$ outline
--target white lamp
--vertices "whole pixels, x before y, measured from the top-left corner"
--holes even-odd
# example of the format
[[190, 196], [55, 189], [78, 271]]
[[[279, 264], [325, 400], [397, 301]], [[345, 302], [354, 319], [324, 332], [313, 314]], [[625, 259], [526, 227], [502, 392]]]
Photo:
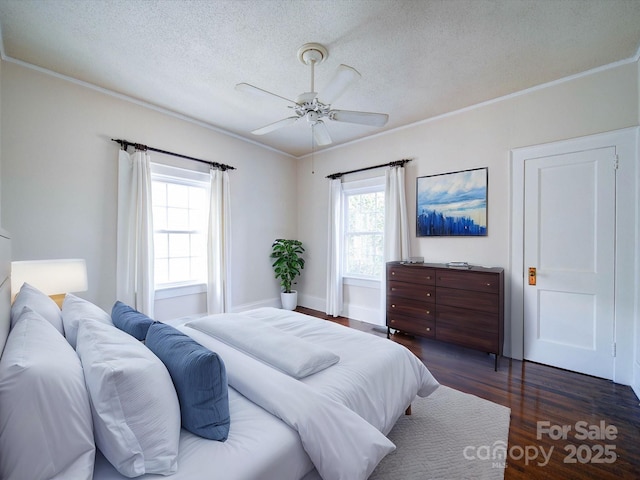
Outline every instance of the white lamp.
[[80, 292], [88, 290], [88, 285], [86, 263], [84, 259], [58, 259], [54, 260], [16, 261], [11, 263], [11, 292], [12, 302], [22, 286], [26, 282], [51, 297], [61, 307], [65, 294], [69, 292]]

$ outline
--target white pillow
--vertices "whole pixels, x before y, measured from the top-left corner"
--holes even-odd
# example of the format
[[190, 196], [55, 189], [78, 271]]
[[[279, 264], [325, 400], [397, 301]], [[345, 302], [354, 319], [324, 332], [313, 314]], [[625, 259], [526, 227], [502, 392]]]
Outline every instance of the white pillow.
[[135, 338], [111, 325], [98, 322], [81, 322], [78, 329], [76, 350], [81, 359], [92, 408], [96, 445], [113, 466], [124, 476], [133, 477], [149, 473], [168, 475], [177, 471], [177, 458], [181, 424], [180, 410], [176, 392], [169, 374], [164, 365], [151, 351]]
[[11, 328], [13, 328], [21, 314], [24, 307], [27, 306], [32, 310], [40, 315], [54, 326], [60, 333], [64, 335], [62, 317], [60, 309], [56, 303], [48, 296], [36, 288], [25, 282], [17, 295], [11, 308], [10, 321]]
[[64, 328], [64, 332], [67, 339], [73, 348], [75, 348], [78, 328], [80, 323], [90, 320], [96, 320], [107, 324], [112, 325], [111, 315], [89, 301], [67, 293], [63, 301], [62, 310], [62, 317]]
[[215, 337], [232, 346], [268, 364], [297, 379], [301, 379], [325, 369], [337, 363], [341, 359], [338, 355], [324, 348], [286, 331], [267, 324], [263, 321], [249, 316], [238, 314], [225, 313], [208, 316], [185, 324], [185, 325]]
[[40, 480], [51, 479], [92, 479], [95, 453], [90, 405], [79, 358], [67, 342], [50, 323], [26, 307], [16, 325], [10, 332], [0, 364], [0, 478]]

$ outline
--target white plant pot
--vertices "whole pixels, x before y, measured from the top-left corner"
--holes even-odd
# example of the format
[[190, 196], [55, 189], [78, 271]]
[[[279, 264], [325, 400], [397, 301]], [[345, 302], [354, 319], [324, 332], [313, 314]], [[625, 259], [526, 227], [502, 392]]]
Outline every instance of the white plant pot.
[[281, 296], [282, 308], [286, 310], [294, 310], [297, 305], [297, 290], [293, 290], [289, 293], [281, 292]]

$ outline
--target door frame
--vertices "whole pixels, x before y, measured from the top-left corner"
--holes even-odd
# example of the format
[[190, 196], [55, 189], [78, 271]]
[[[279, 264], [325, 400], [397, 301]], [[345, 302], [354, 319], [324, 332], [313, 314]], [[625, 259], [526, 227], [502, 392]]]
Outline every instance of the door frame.
[[637, 314], [635, 307], [638, 281], [635, 272], [638, 261], [637, 241], [638, 215], [636, 192], [637, 187], [638, 139], [640, 128], [633, 127], [624, 129], [540, 145], [511, 149], [511, 232], [510, 287], [511, 296], [510, 321], [504, 325], [509, 328], [504, 337], [511, 340], [505, 347], [512, 358], [522, 360], [524, 352], [524, 295], [525, 281], [524, 250], [524, 167], [527, 160], [606, 147], [614, 147], [617, 155], [618, 171], [616, 182], [616, 213], [614, 320], [615, 325], [614, 338], [616, 345], [613, 378], [615, 382], [630, 385], [633, 381], [634, 347], [634, 326]]

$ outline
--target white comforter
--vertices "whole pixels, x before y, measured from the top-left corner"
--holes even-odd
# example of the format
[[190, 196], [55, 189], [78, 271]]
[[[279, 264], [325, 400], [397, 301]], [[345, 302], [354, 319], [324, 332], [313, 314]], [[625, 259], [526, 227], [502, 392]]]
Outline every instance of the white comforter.
[[303, 383], [205, 334], [189, 332], [191, 336], [224, 359], [229, 385], [253, 402], [283, 421], [298, 432], [304, 448], [324, 480], [366, 480], [379, 461], [396, 447], [385, 436], [355, 413], [343, 405], [315, 391]]
[[365, 480], [381, 459], [395, 447], [381, 432], [387, 433], [416, 395], [427, 396], [439, 385], [420, 361], [403, 347], [373, 336], [366, 336], [337, 325], [293, 312], [269, 308], [244, 313], [276, 328], [330, 349], [342, 358], [339, 363], [327, 369], [298, 381], [202, 332], [202, 323], [216, 322], [221, 316], [212, 316], [199, 320], [199, 331], [194, 332], [188, 323], [180, 328], [208, 348], [218, 353], [225, 361], [230, 386], [298, 431], [305, 450], [324, 480]]
[[303, 338], [334, 352], [340, 357], [339, 363], [325, 370], [301, 380], [315, 390], [348, 407], [386, 435], [416, 396], [427, 397], [440, 385], [421, 361], [406, 348], [387, 339], [371, 335], [330, 322], [294, 312], [272, 308], [261, 308], [242, 313], [263, 320], [273, 326]]

